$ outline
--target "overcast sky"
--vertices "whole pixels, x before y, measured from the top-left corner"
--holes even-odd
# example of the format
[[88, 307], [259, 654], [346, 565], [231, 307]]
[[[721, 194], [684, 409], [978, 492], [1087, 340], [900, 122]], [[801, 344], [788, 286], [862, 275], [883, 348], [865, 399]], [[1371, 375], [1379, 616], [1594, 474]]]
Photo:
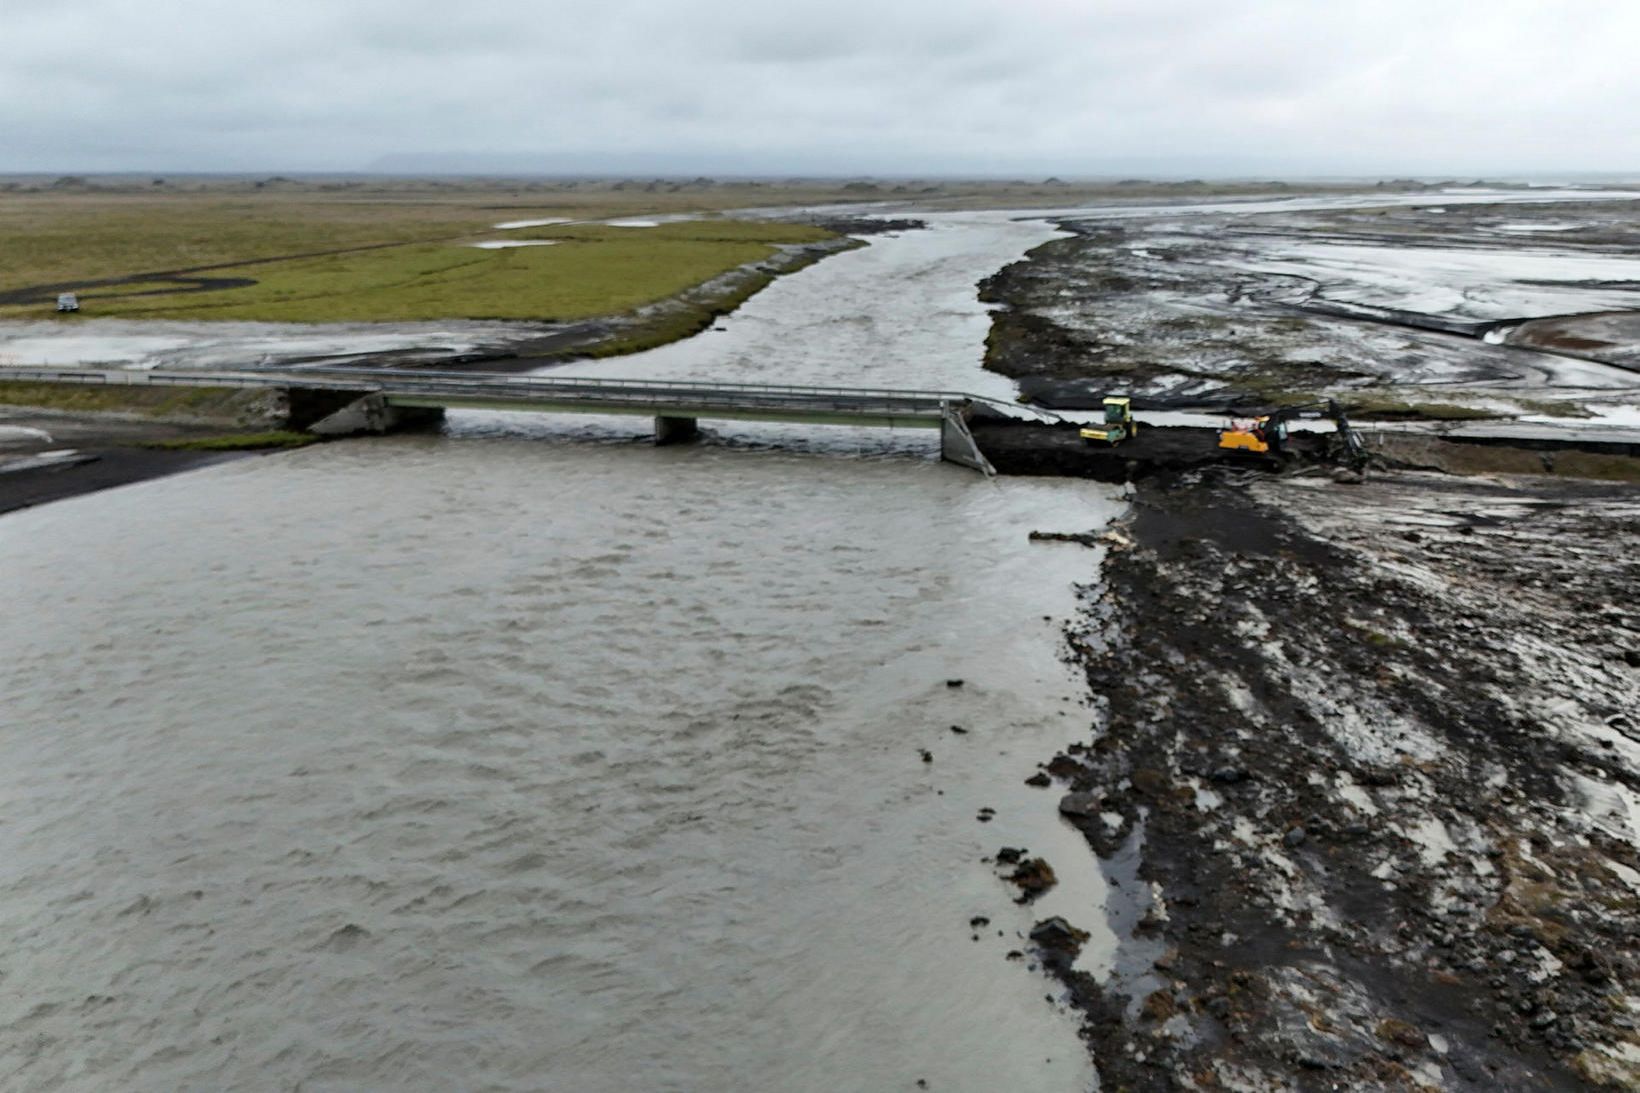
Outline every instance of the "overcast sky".
[[750, 173], [1236, 174], [1640, 171], [1640, 1], [1626, 0], [674, 0], [0, 0], [0, 171], [359, 170], [410, 163], [490, 166], [501, 170]]

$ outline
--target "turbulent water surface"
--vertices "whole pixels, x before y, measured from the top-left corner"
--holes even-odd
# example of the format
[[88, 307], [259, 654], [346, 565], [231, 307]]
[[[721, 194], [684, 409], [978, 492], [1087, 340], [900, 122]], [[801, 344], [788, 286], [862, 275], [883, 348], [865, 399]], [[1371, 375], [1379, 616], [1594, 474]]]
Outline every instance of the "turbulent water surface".
[[[1030, 527], [1096, 527], [1117, 508], [1101, 488], [1060, 482], [997, 482], [931, 461], [509, 440], [390, 439], [253, 460], [21, 512], [0, 521], [6, 823], [0, 829], [2, 1086], [9, 1089], [899, 1089], [1086, 1089], [1088, 1067], [1071, 1022], [1044, 999], [1046, 982], [1004, 956], [1035, 916], [1059, 911], [1087, 920], [1101, 898], [1078, 836], [1057, 824], [1049, 797], [1020, 784], [1037, 759], [1087, 728], [1049, 622], [1093, 564], [1082, 548], [1025, 544]], [[1034, 912], [1016, 907], [982, 856], [1022, 842], [1060, 862], [1067, 884]], [[994, 920], [972, 941], [970, 915]]]
[[[1076, 682], [1056, 660], [1056, 626], [1096, 559], [1082, 547], [1028, 544], [1028, 530], [1096, 528], [1118, 509], [1102, 486], [992, 480], [933, 461], [933, 433], [733, 428], [699, 447], [659, 450], [625, 441], [633, 424], [467, 413], [442, 437], [400, 437], [253, 460], [16, 513], [0, 521], [0, 681], [6, 822], [0, 829], [1, 1086], [28, 1089], [837, 1089], [1082, 1090], [1092, 1082], [1086, 1054], [1045, 980], [1007, 955], [1036, 918], [1062, 912], [1095, 931], [1092, 960], [1108, 950], [1096, 917], [1103, 893], [1081, 837], [1058, 822], [1050, 796], [1021, 784], [1036, 760], [1087, 731]], [[1049, 231], [1002, 221], [857, 251], [780, 282], [701, 358], [704, 339], [637, 363], [705, 374], [772, 369], [793, 380], [974, 387], [984, 319], [971, 285]], [[1001, 845], [1026, 845], [1056, 863], [1061, 887], [1027, 910], [983, 860]]]

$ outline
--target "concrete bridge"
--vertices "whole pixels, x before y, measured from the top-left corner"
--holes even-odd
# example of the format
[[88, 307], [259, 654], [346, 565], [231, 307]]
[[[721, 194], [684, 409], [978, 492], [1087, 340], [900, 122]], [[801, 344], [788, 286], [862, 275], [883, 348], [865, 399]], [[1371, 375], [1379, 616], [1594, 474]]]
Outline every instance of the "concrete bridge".
[[428, 423], [452, 408], [563, 413], [632, 414], [654, 417], [657, 444], [679, 443], [695, 437], [701, 418], [939, 430], [942, 459], [991, 474], [995, 472], [974, 441], [967, 419], [976, 408], [1047, 418], [1052, 416], [981, 396], [945, 391], [677, 381], [350, 368], [277, 371], [149, 370], [0, 367], [0, 379], [80, 385], [263, 389], [281, 392], [287, 400], [287, 426], [326, 435], [386, 432]]

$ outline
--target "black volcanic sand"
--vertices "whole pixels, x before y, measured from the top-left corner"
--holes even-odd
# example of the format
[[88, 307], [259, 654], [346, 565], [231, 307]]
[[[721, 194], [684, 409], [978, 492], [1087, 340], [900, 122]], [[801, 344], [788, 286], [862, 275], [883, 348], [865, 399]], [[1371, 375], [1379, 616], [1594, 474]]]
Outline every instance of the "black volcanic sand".
[[[122, 415], [37, 410], [26, 407], [0, 407], [0, 425], [29, 427], [43, 431], [43, 436], [7, 437], [0, 445], [0, 513], [102, 490], [266, 452], [170, 450], [151, 446], [160, 442], [248, 431], [245, 423], [226, 420], [217, 424], [187, 423]], [[28, 468], [27, 461], [49, 451], [73, 451], [74, 459]]]
[[1590, 786], [1640, 791], [1640, 622], [1633, 600], [1640, 583], [1640, 490], [1523, 478], [1478, 480], [1399, 471], [1347, 486], [1318, 474], [1281, 479], [1218, 467], [1143, 482], [1130, 525], [1110, 535], [1102, 586], [1086, 589], [1086, 615], [1068, 630], [1069, 656], [1085, 670], [1103, 730], [1045, 765], [1064, 804], [1113, 879], [1108, 915], [1121, 940], [1115, 973], [1103, 983], [1070, 968], [1064, 931], [1045, 932], [1037, 949], [1085, 1014], [1084, 1034], [1106, 1090], [1209, 1088], [1534, 1090], [1638, 1087], [1640, 1069], [1618, 1060], [1640, 1042], [1624, 997], [1640, 978], [1640, 895], [1634, 887], [1640, 856], [1617, 816], [1585, 798]]
[[77, 450], [88, 460], [7, 472], [0, 464], [0, 514], [49, 502], [168, 475], [265, 452], [209, 452], [175, 451], [134, 447], [99, 447]]
[[1336, 459], [1330, 434], [1293, 434], [1284, 455], [1220, 449], [1218, 429], [1141, 425], [1133, 437], [1113, 446], [1081, 439], [1079, 425], [1039, 423], [978, 416], [970, 425], [977, 444], [999, 473], [1014, 475], [1081, 477], [1115, 483], [1133, 481], [1161, 473], [1214, 464], [1227, 464], [1273, 470], [1292, 464]]

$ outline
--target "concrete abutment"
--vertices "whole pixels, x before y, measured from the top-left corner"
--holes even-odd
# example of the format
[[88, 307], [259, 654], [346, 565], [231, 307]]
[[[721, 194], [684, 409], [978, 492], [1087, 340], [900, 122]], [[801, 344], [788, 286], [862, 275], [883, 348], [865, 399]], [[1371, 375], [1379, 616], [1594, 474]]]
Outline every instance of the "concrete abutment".
[[322, 389], [292, 388], [287, 390], [286, 427], [323, 436], [345, 436], [363, 434], [382, 434], [401, 431], [435, 428], [444, 420], [444, 409], [437, 408], [392, 406], [386, 397], [377, 392]]
[[691, 442], [699, 436], [698, 419], [688, 417], [656, 416], [655, 421], [655, 445], [660, 446]]

